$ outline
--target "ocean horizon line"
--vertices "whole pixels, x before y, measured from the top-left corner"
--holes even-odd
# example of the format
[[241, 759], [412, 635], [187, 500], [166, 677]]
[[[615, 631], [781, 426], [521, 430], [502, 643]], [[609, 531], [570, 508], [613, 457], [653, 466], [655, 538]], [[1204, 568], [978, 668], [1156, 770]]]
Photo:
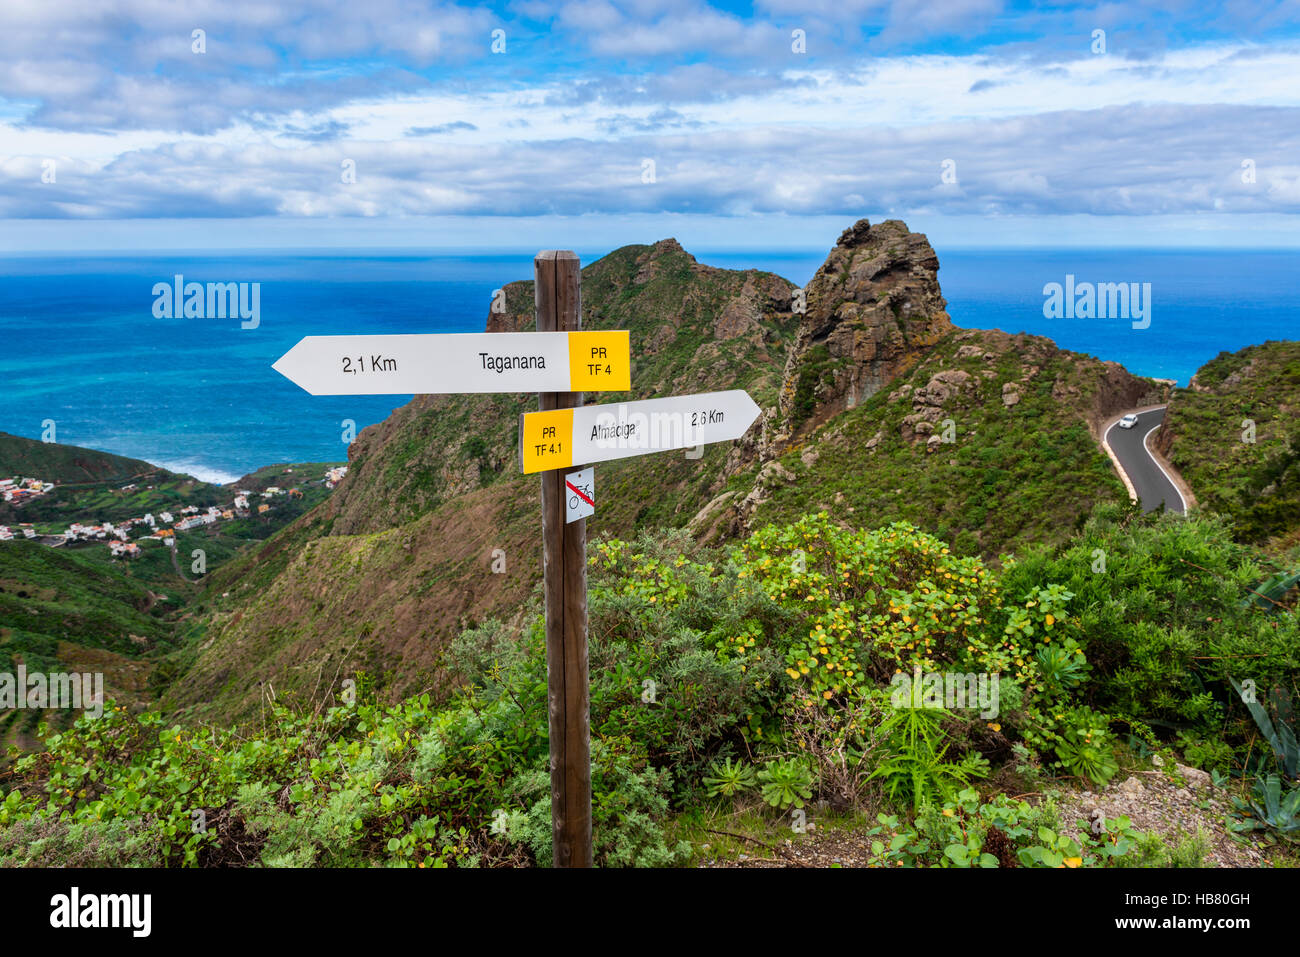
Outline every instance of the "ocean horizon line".
[[[433, 254], [438, 258], [458, 258], [468, 254], [476, 258], [510, 259], [533, 256], [540, 248], [466, 244], [441, 246], [415, 244], [390, 246], [344, 245], [305, 246], [285, 245], [218, 247], [154, 247], [122, 248], [100, 247], [3, 250], [4, 257], [16, 259], [77, 257], [116, 258], [243, 256], [304, 254], [333, 258], [367, 258], [393, 254], [413, 255]], [[1146, 242], [1129, 245], [1088, 243], [1053, 245], [1026, 242], [1002, 244], [943, 243], [935, 250], [943, 254], [1016, 253], [1044, 254], [1094, 252], [1112, 254], [1116, 252], [1179, 255], [1222, 253], [1246, 256], [1261, 253], [1300, 254], [1300, 242], [1293, 246], [1279, 245], [1254, 246], [1228, 245], [1159, 245]], [[735, 256], [748, 255], [803, 256], [824, 255], [833, 244], [790, 246], [722, 246], [682, 243], [688, 253]], [[664, 235], [652, 240], [632, 240], [599, 253], [587, 252], [599, 257], [629, 245], [651, 245], [674, 236]]]

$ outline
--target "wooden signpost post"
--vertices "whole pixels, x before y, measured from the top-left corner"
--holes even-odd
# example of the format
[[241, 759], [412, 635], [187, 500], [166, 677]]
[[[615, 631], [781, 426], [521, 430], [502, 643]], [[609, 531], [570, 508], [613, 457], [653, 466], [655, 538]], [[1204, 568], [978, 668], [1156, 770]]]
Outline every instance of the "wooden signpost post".
[[[565, 471], [557, 467], [541, 474], [544, 581], [553, 840], [553, 861], [556, 867], [588, 867], [592, 865], [591, 792], [586, 583], [586, 519], [566, 523]], [[580, 262], [570, 251], [542, 251], [535, 258], [535, 300], [538, 332], [577, 332], [581, 325]], [[543, 392], [539, 396], [539, 414], [572, 409], [582, 405], [582, 393], [571, 392]]]
[[541, 476], [551, 790], [554, 866], [589, 867], [593, 862], [592, 837], [585, 517], [595, 509], [592, 463], [740, 438], [761, 412], [745, 392], [740, 390], [584, 407], [582, 392], [630, 390], [629, 333], [625, 331], [581, 331], [580, 262], [572, 251], [541, 251], [535, 258], [536, 332], [470, 334], [305, 336], [272, 367], [314, 395], [489, 393], [538, 392], [539, 412], [520, 415], [520, 469]]

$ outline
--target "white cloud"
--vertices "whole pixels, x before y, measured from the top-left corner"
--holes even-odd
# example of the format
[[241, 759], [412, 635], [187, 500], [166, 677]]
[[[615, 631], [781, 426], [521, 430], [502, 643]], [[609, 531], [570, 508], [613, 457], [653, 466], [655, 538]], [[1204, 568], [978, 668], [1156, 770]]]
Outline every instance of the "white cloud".
[[[692, 0], [515, 4], [513, 15], [553, 22], [560, 38], [578, 37], [588, 53], [654, 61], [646, 73], [622, 73], [598, 59], [570, 71], [536, 73], [503, 57], [501, 74], [431, 80], [409, 68], [471, 56], [485, 61], [491, 27], [500, 21], [486, 10], [415, 0], [378, 0], [357, 6], [314, 0], [294, 11], [239, 0], [179, 7], [161, 0], [120, 0], [111, 16], [95, 3], [77, 2], [56, 17], [47, 5], [18, 0], [0, 12], [0, 213], [9, 217], [289, 216], [334, 217], [609, 213], [854, 215], [863, 205], [948, 215], [1125, 215], [1300, 212], [1299, 47], [1293, 44], [1211, 43], [1143, 55], [1025, 52], [895, 55], [829, 63], [789, 56], [787, 23], [743, 20]], [[880, 23], [940, 24], [952, 32], [1002, 14], [994, 0], [962, 0], [934, 5], [849, 0], [808, 8], [823, 17], [877, 16]], [[189, 29], [209, 23], [209, 54], [189, 53]], [[1244, 189], [1237, 174], [1246, 155], [1259, 163], [1258, 186]], [[677, 59], [710, 44], [728, 66]], [[960, 182], [942, 184], [939, 163], [955, 158]], [[656, 159], [658, 182], [640, 183], [642, 157]], [[40, 183], [41, 161], [57, 158], [58, 182]], [[357, 183], [339, 182], [343, 158], [357, 162]], [[793, 16], [792, 8], [771, 1], [764, 9], [774, 18]]]

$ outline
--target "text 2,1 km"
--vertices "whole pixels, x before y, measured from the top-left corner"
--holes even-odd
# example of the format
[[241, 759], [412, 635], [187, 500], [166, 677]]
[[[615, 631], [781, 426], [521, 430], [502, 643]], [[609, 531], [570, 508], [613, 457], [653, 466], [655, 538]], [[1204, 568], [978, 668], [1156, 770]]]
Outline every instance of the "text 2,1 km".
[[342, 371], [346, 374], [354, 374], [370, 372], [396, 372], [398, 368], [397, 359], [372, 354], [367, 362], [367, 356], [349, 357], [342, 357]]

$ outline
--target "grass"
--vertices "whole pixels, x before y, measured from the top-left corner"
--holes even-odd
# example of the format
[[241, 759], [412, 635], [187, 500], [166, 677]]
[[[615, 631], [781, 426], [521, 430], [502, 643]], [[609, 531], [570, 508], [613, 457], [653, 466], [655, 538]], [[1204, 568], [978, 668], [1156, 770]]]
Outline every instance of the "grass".
[[831, 835], [854, 837], [876, 825], [874, 815], [862, 810], [841, 811], [832, 809], [818, 810], [807, 808], [807, 822], [814, 826], [799, 833], [792, 828], [789, 815], [780, 815], [757, 800], [728, 807], [726, 802], [715, 801], [678, 813], [667, 830], [671, 841], [686, 840], [692, 848], [689, 866], [698, 866], [718, 861], [739, 862], [744, 854], [750, 861], [756, 858], [783, 861], [776, 848], [788, 841], [796, 844], [804, 842], [815, 843]]

